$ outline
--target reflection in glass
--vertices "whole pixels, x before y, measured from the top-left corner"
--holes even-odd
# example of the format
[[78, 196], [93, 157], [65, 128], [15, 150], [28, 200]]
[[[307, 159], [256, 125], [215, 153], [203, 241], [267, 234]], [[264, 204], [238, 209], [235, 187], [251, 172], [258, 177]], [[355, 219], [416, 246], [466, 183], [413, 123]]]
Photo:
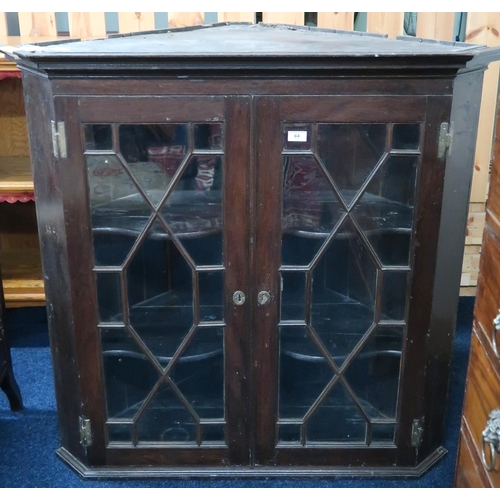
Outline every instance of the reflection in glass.
[[113, 150], [112, 132], [111, 125], [107, 124], [88, 124], [84, 125], [85, 147], [85, 151], [92, 151]]
[[281, 320], [300, 320], [305, 321], [305, 278], [306, 276], [304, 272], [281, 272]]
[[405, 315], [406, 295], [408, 272], [398, 272], [384, 271], [383, 276], [383, 287], [381, 301], [381, 316], [383, 320], [404, 320]]
[[157, 219], [149, 230], [127, 268], [128, 295], [130, 324], [156, 357], [162, 366], [166, 366], [193, 324], [193, 282], [192, 271], [184, 258], [175, 245], [168, 238], [162, 225]]
[[188, 138], [187, 125], [173, 124], [151, 124], [147, 125], [119, 125], [119, 145], [120, 151], [135, 179], [155, 205], [159, 203], [187, 153], [187, 144]]
[[366, 412], [371, 418], [395, 418], [399, 384], [403, 331], [402, 327], [389, 328], [379, 326], [370, 336], [363, 348], [346, 370], [346, 379]]
[[137, 413], [159, 378], [158, 372], [149, 361], [147, 356], [125, 330], [120, 328], [100, 329], [106, 394], [107, 414], [109, 418], [133, 418]]
[[144, 199], [138, 192], [132, 180], [116, 156], [110, 155], [86, 156], [88, 173], [90, 212], [94, 244], [94, 264], [100, 266], [118, 266], [122, 265], [141, 231], [143, 230], [151, 214], [151, 209]]
[[398, 149], [417, 150], [419, 149], [420, 133], [420, 124], [393, 124], [393, 142], [392, 149]]
[[[111, 441], [131, 443], [137, 435], [140, 442], [160, 441], [181, 442], [224, 441], [224, 327], [209, 327], [206, 322], [223, 321], [224, 278], [222, 240], [222, 211], [223, 125], [219, 123], [193, 124], [144, 124], [118, 125], [117, 155], [110, 153], [114, 139], [111, 125], [89, 125], [84, 128], [86, 149], [104, 154], [87, 154], [90, 208], [95, 256], [94, 260], [100, 323], [115, 323], [100, 331], [108, 419], [127, 419], [108, 422], [108, 436]], [[194, 265], [219, 265], [221, 270], [194, 269]], [[197, 424], [198, 418], [214, 420]], [[193, 147], [203, 152], [192, 155]], [[194, 325], [195, 318], [201, 321], [201, 326]]]
[[188, 148], [188, 126], [185, 124], [141, 124], [119, 125], [119, 143], [120, 151], [127, 163], [131, 163], [151, 161], [155, 162], [164, 167], [165, 171], [171, 175], [174, 174], [179, 164], [186, 155]]
[[371, 427], [372, 443], [390, 443], [394, 442], [395, 426], [394, 424], [390, 424], [374, 423]]
[[345, 212], [338, 198], [323, 173], [321, 169], [312, 156], [284, 156], [284, 165], [282, 231], [282, 264], [287, 265], [309, 265], [329, 234]]
[[351, 222], [347, 220], [332, 240], [327, 250], [314, 269], [313, 276], [313, 289], [311, 311], [311, 324], [335, 362], [340, 365], [354, 348], [373, 323], [375, 306], [377, 271], [376, 267], [367, 249]]
[[301, 438], [301, 428], [300, 424], [279, 424], [278, 437], [279, 441], [300, 443]]
[[203, 124], [194, 124], [194, 144], [195, 150], [208, 150], [221, 151], [223, 148], [223, 139], [222, 124], [218, 123], [207, 123]]
[[203, 442], [225, 442], [225, 433], [223, 424], [205, 424], [201, 423], [202, 434], [202, 438]]
[[222, 265], [222, 179], [223, 157], [218, 155], [195, 155], [189, 163], [163, 206], [161, 211], [173, 233], [177, 235], [195, 263], [199, 265]]
[[198, 272], [199, 290], [200, 314], [200, 321], [204, 322], [213, 321], [222, 321], [224, 316], [223, 305], [223, 299], [224, 285], [223, 281], [224, 276], [222, 271], [216, 271], [214, 272]]
[[223, 328], [199, 328], [191, 339], [188, 345], [174, 365], [169, 375], [198, 416], [202, 419], [224, 418], [224, 381]]
[[99, 318], [100, 322], [121, 322], [123, 317], [122, 310], [122, 306], [120, 273], [96, 273], [96, 281], [98, 304]]
[[380, 168], [370, 182], [366, 191], [353, 209], [355, 219], [369, 240], [383, 265], [392, 266], [409, 266], [410, 247], [413, 221], [417, 164], [418, 160], [416, 156], [391, 156]]
[[110, 442], [123, 442], [130, 443], [132, 439], [132, 424], [108, 424], [107, 426], [108, 434], [108, 438]]
[[[419, 156], [407, 150], [419, 151], [420, 124], [317, 124], [317, 144], [306, 142], [288, 143], [288, 130], [307, 131], [307, 141], [312, 141], [309, 125], [283, 124], [283, 178], [281, 308], [279, 384], [278, 440], [290, 444], [335, 442], [344, 443], [390, 443], [394, 442], [395, 420], [397, 411], [410, 259], [410, 248], [413, 226], [416, 177]], [[401, 152], [387, 153], [387, 129], [392, 126], [393, 130], [391, 147]], [[291, 321], [309, 323], [303, 326], [285, 325]], [[306, 281], [307, 273], [311, 273], [311, 289]], [[316, 153], [330, 177], [317, 162]], [[310, 269], [298, 269], [291, 266], [304, 266]]]
[[159, 388], [139, 418], [137, 424], [137, 431], [139, 443], [144, 442], [195, 442], [197, 428], [196, 421], [174, 393], [170, 386], [164, 383]]
[[346, 203], [350, 204], [352, 200], [380, 159], [385, 151], [386, 133], [386, 124], [318, 124], [318, 141], [317, 148], [318, 154], [341, 193]]
[[280, 327], [279, 410], [279, 418], [302, 418], [319, 396], [333, 377], [334, 373], [324, 357], [319, 350], [308, 333], [306, 327], [294, 326]]
[[329, 233], [335, 226], [344, 212], [341, 204], [319, 166], [312, 156], [284, 156], [283, 211], [282, 231], [301, 231], [317, 233]]
[[307, 442], [323, 442], [327, 441], [332, 442], [365, 442], [366, 430], [366, 420], [344, 387], [341, 382], [337, 382], [318, 408], [316, 409], [307, 423]]

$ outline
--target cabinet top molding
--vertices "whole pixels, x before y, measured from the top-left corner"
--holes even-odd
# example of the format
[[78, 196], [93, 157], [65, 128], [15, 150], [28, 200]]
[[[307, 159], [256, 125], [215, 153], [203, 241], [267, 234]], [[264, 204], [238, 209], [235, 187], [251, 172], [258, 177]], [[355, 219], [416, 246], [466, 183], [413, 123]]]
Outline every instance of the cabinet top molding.
[[73, 76], [83, 73], [124, 72], [143, 70], [157, 75], [163, 72], [214, 70], [224, 71], [265, 70], [274, 74], [291, 70], [321, 72], [340, 69], [362, 71], [368, 69], [396, 68], [400, 71], [406, 68], [429, 70], [448, 76], [466, 67], [471, 70], [485, 67], [491, 61], [500, 59], [500, 49], [459, 42], [442, 42], [406, 36], [391, 39], [384, 35], [350, 31], [324, 29], [281, 24], [217, 23], [189, 27], [113, 35], [100, 39], [89, 40], [69, 39], [0, 48], [9, 59], [16, 61], [19, 66], [56, 75], [71, 70]]

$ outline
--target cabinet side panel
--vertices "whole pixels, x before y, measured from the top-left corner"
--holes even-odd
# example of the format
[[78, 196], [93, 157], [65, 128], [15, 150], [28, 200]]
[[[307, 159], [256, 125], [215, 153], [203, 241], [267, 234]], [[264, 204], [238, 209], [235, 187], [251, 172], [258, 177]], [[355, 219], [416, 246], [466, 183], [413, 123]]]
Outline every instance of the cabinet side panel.
[[82, 152], [78, 99], [61, 99], [56, 97], [54, 102], [56, 121], [64, 120], [67, 140], [67, 158], [62, 157], [57, 161], [58, 177], [63, 196], [67, 249], [67, 260], [69, 279], [68, 287], [60, 292], [70, 295], [73, 321], [71, 332], [75, 343], [81, 397], [80, 415], [91, 421], [92, 443], [86, 449], [86, 458], [91, 465], [101, 465], [104, 461], [104, 428], [103, 424], [105, 403], [102, 388], [101, 353], [96, 326], [98, 319], [94, 277], [92, 271], [93, 260], [92, 243], [88, 206], [87, 173]]
[[79, 443], [78, 418], [80, 414], [80, 393], [73, 327], [74, 321], [71, 305], [71, 298], [67, 291], [69, 287], [69, 278], [65, 224], [62, 195], [53, 154], [50, 122], [54, 117], [54, 112], [50, 82], [46, 79], [26, 72], [23, 75], [23, 85], [28, 123], [32, 166], [34, 177], [38, 225], [42, 257], [42, 265], [46, 291], [48, 322], [54, 373], [61, 442], [62, 446], [79, 458], [82, 450]]
[[466, 73], [457, 77], [454, 90], [451, 118], [454, 130], [453, 144], [447, 160], [440, 225], [436, 272], [434, 283], [431, 321], [428, 336], [426, 383], [424, 403], [425, 427], [421, 452], [424, 457], [444, 442], [447, 423], [446, 414], [449, 374], [458, 303], [466, 226], [479, 113], [483, 71]]
[[451, 100], [448, 96], [428, 98], [422, 162], [418, 183], [417, 207], [415, 225], [413, 273], [408, 321], [408, 334], [405, 342], [403, 358], [403, 379], [401, 387], [400, 414], [400, 425], [397, 440], [400, 451], [399, 464], [415, 464], [429, 455], [418, 452], [412, 445], [412, 426], [414, 421], [423, 418], [423, 396], [425, 389], [426, 334], [429, 330], [432, 307], [432, 297], [433, 277], [436, 271], [436, 263], [438, 244], [439, 223], [443, 190], [445, 165], [444, 160], [437, 160], [437, 137], [440, 123], [449, 119], [451, 108]]

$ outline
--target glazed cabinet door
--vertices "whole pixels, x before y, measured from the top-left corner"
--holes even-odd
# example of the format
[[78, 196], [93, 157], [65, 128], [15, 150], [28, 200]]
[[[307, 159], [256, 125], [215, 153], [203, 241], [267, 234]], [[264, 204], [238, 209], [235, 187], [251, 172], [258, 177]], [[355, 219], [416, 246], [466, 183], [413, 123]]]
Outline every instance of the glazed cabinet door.
[[248, 216], [249, 100], [244, 98], [206, 97], [130, 97], [83, 97], [56, 100], [56, 115], [65, 118], [66, 151], [59, 150], [59, 164], [65, 184], [81, 187], [67, 203], [68, 218], [78, 226], [74, 235], [72, 288], [76, 290], [78, 307], [75, 329], [83, 404], [81, 419], [84, 437], [86, 420], [91, 426], [91, 439], [81, 440], [90, 465], [186, 466], [197, 465], [244, 464], [249, 462], [247, 364], [248, 306], [242, 307], [248, 294]]
[[[255, 104], [259, 120], [257, 156], [257, 197], [255, 293], [259, 301], [255, 311], [256, 463], [263, 465], [355, 466], [414, 465], [418, 450], [411, 443], [411, 423], [419, 414], [423, 388], [417, 374], [422, 372], [426, 358], [411, 356], [411, 349], [422, 349], [426, 341], [422, 331], [409, 329], [411, 314], [429, 300], [432, 280], [419, 289], [414, 278], [417, 212], [427, 188], [422, 180], [432, 178], [433, 165], [423, 165], [424, 144], [430, 143], [435, 156], [439, 124], [435, 116], [426, 125], [427, 97], [305, 97], [259, 98]], [[437, 235], [418, 244], [432, 251], [436, 244]], [[411, 296], [421, 302], [413, 308]]]

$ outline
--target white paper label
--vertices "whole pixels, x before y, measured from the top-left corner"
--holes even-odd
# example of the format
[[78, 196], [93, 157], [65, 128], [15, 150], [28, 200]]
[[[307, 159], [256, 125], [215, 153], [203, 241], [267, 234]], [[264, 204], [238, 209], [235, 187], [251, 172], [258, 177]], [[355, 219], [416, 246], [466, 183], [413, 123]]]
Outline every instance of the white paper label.
[[307, 131], [288, 131], [288, 142], [307, 142]]

